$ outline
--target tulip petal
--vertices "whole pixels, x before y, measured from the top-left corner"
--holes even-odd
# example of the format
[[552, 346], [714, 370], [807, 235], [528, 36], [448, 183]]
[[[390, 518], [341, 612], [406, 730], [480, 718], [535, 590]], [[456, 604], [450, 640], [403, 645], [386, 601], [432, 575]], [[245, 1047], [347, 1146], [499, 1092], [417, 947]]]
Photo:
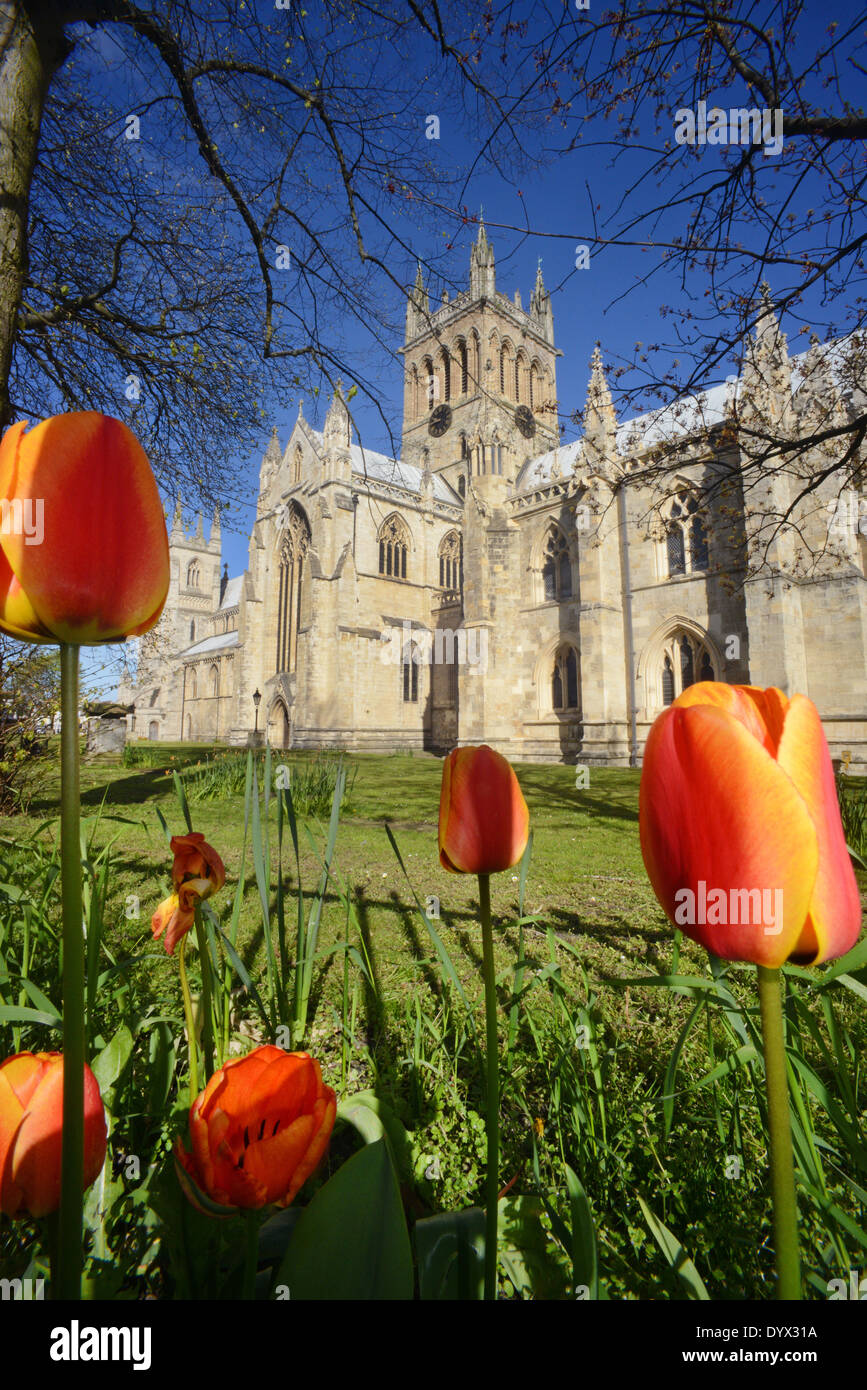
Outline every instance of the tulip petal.
[[444, 761], [439, 817], [440, 860], [443, 867], [455, 872], [490, 873], [503, 871], [518, 862], [525, 850], [529, 833], [529, 812], [514, 771], [507, 760], [486, 745], [454, 749]]
[[314, 1110], [314, 1136], [304, 1157], [297, 1167], [286, 1195], [278, 1204], [284, 1207], [289, 1205], [308, 1178], [318, 1166], [329, 1143], [336, 1116], [336, 1096], [330, 1088], [326, 1088], [326, 1095], [316, 1102]]
[[307, 1152], [314, 1130], [314, 1117], [311, 1112], [299, 1116], [276, 1133], [257, 1142], [251, 1142], [244, 1154], [244, 1171], [252, 1179], [261, 1183], [267, 1191], [267, 1201], [272, 1202], [285, 1195], [293, 1174]]
[[[696, 682], [681, 693], [670, 708], [685, 708], [698, 706], [719, 708], [743, 724], [754, 737], [772, 754], [776, 753], [778, 738], [772, 737], [764, 716], [765, 710], [764, 701], [757, 698], [765, 696], [765, 692], [754, 687], [733, 686], [722, 682]], [[776, 720], [781, 730], [783, 720], [779, 716]], [[776, 707], [772, 706], [770, 716], [775, 717]]]
[[23, 421], [9, 428], [0, 445], [0, 496], [22, 500], [24, 506], [42, 505], [44, 534], [40, 544], [30, 544], [25, 534], [4, 536], [4, 551], [42, 626], [52, 633], [55, 641], [92, 645], [119, 640], [156, 622], [168, 597], [169, 555], [164, 514], [149, 461], [134, 434], [119, 421], [91, 410], [52, 417], [25, 434]]
[[17, 1134], [12, 1157], [14, 1179], [26, 1195], [27, 1211], [36, 1218], [57, 1210], [60, 1204], [61, 1166], [59, 1161], [62, 1138], [63, 1070], [62, 1065], [46, 1067], [39, 1081], [38, 1090], [31, 1095], [28, 1108]]
[[0, 1069], [0, 1211], [12, 1217], [16, 1216], [22, 1204], [23, 1194], [19, 1184], [15, 1181], [12, 1159], [17, 1136], [24, 1119], [25, 1112], [17, 1095], [5, 1074], [8, 1064], [4, 1064]]
[[[770, 967], [781, 966], [797, 945], [816, 882], [818, 855], [816, 830], [804, 802], [789, 777], [744, 723], [716, 705], [671, 706], [654, 724], [647, 739], [639, 802], [641, 848], [651, 884], [667, 915], [691, 937], [722, 958], [751, 961]], [[748, 915], [742, 893], [758, 890], [776, 907], [776, 891], [782, 891], [782, 923], [762, 917], [762, 922], [689, 923], [675, 918], [677, 890], [689, 889], [700, 902], [699, 881], [705, 881], [706, 891], [723, 890], [727, 917]]]
[[0, 543], [0, 631], [19, 640], [35, 643], [56, 643], [57, 639], [39, 620], [34, 609], [10, 565]]
[[842, 955], [856, 943], [861, 925], [862, 911], [857, 883], [845, 842], [829, 750], [818, 713], [811, 700], [796, 694], [789, 703], [778, 754], [778, 765], [787, 772], [812, 815], [818, 842], [818, 871], [803, 934], [793, 954], [795, 959], [814, 964]]

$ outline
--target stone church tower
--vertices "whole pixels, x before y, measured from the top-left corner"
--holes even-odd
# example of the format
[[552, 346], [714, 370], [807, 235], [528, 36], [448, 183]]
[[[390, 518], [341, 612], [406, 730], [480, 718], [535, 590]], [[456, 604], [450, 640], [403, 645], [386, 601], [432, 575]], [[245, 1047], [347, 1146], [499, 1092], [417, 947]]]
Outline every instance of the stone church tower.
[[[201, 520], [188, 536], [177, 511], [170, 535], [171, 591], [160, 625], [142, 644], [137, 678], [120, 691], [135, 707], [131, 731], [139, 737], [248, 743], [255, 727], [276, 747], [446, 751], [457, 744], [489, 743], [513, 759], [636, 766], [653, 719], [684, 689], [700, 679], [776, 686], [816, 701], [835, 757], [849, 752], [853, 769], [867, 768], [867, 538], [867, 498], [835, 496], [833, 443], [808, 447], [799, 466], [825, 481], [803, 498], [799, 478], [772, 453], [757, 457], [751, 441], [776, 434], [796, 442], [860, 410], [842, 345], [813, 343], [807, 353], [791, 356], [767, 290], [755, 307], [740, 377], [622, 423], [617, 420], [598, 343], [590, 358], [581, 438], [561, 445], [552, 305], [539, 267], [528, 306], [497, 289], [494, 249], [481, 221], [469, 253], [468, 289], [433, 306], [421, 267], [407, 296], [403, 358], [404, 412], [400, 460], [358, 443], [348, 402], [339, 385], [319, 431], [300, 412], [284, 448], [274, 431], [262, 459], [247, 570], [231, 580], [221, 569], [219, 517], [205, 542]], [[585, 388], [573, 372], [567, 394], [580, 400]]]

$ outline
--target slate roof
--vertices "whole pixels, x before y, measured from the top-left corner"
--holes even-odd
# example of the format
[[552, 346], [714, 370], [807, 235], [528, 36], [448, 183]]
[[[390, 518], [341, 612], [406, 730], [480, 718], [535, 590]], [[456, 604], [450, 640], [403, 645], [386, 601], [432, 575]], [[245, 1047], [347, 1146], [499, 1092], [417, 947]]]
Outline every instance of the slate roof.
[[183, 653], [184, 657], [203, 655], [211, 652], [215, 652], [237, 646], [239, 642], [239, 634], [237, 630], [215, 635], [202, 640], [187, 648]]

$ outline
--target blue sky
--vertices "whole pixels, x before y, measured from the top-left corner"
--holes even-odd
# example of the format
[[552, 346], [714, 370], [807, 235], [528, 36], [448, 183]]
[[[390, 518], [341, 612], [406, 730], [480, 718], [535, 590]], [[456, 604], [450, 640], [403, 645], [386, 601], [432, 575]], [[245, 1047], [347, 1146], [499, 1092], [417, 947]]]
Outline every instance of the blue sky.
[[[621, 419], [658, 403], [659, 397], [645, 389], [648, 377], [669, 372], [688, 377], [691, 366], [690, 327], [678, 351], [672, 321], [661, 306], [693, 311], [696, 336], [714, 329], [703, 276], [684, 282], [678, 269], [666, 267], [660, 245], [682, 232], [688, 209], [665, 204], [685, 183], [695, 189], [718, 169], [724, 153], [715, 148], [683, 149], [662, 191], [645, 174], [664, 138], [673, 139], [676, 102], [656, 115], [650, 105], [638, 110], [628, 148], [614, 151], [615, 124], [600, 114], [586, 126], [574, 148], [566, 148], [578, 131], [581, 97], [561, 116], [539, 126], [532, 140], [534, 152], [543, 156], [539, 167], [511, 168], [508, 179], [478, 159], [484, 139], [471, 121], [460, 122], [443, 104], [433, 79], [420, 62], [414, 101], [398, 117], [405, 139], [418, 142], [436, 169], [463, 180], [455, 204], [475, 215], [481, 206], [495, 251], [498, 288], [511, 296], [517, 288], [527, 306], [539, 261], [553, 302], [555, 341], [563, 354], [558, 365], [558, 391], [566, 441], [578, 434], [568, 415], [583, 406], [590, 355], [598, 338], [607, 365], [628, 369], [619, 386], [632, 392], [631, 408], [621, 408]], [[408, 284], [415, 277], [414, 255], [427, 263], [432, 298], [466, 287], [475, 224], [456, 225], [454, 217], [419, 218], [413, 206], [397, 199], [393, 226], [413, 254], [401, 253], [391, 260], [393, 272]], [[356, 321], [341, 319], [337, 309], [328, 310], [319, 332], [331, 333], [376, 387], [393, 435], [399, 436], [402, 410], [401, 346], [404, 298], [384, 279], [380, 293], [396, 330], [389, 349], [376, 344]], [[306, 418], [320, 428], [327, 404], [327, 390], [315, 400], [307, 390], [288, 394], [262, 430], [260, 445], [246, 458], [237, 460], [247, 484], [226, 496], [231, 508], [223, 522], [223, 555], [233, 576], [246, 568], [260, 461], [274, 423], [285, 447], [302, 397]], [[778, 197], [784, 187], [797, 219], [812, 205], [821, 212], [827, 182], [778, 157], [761, 156], [757, 174], [767, 198]], [[783, 320], [792, 352], [807, 347], [804, 326], [814, 327], [822, 338], [850, 328], [843, 305], [823, 304], [818, 286], [795, 319]], [[834, 16], [815, 0], [801, 20], [790, 49], [806, 72]], [[128, 58], [99, 30], [89, 40], [95, 69], [106, 64], [113, 80], [144, 91], [148, 74], [131, 70]], [[366, 446], [390, 452], [388, 434], [377, 411], [359, 395], [353, 403], [356, 423]], [[575, 269], [576, 246], [591, 242], [596, 229], [602, 238], [617, 230], [635, 245], [592, 246], [589, 269]], [[531, 72], [532, 25], [542, 25], [543, 9], [524, 2], [511, 11], [530, 25], [525, 51], [515, 53]], [[724, 109], [745, 103], [743, 85], [737, 83], [727, 90], [697, 94]], [[844, 65], [840, 77], [842, 92], [857, 105], [864, 77]], [[804, 94], [821, 107], [838, 104], [815, 77], [806, 83]], [[791, 267], [767, 271], [773, 295], [791, 287]], [[663, 209], [652, 224], [629, 225], [642, 209], [661, 202]], [[440, 139], [424, 142], [425, 118], [431, 112], [440, 117]], [[758, 248], [761, 230], [745, 222], [734, 237]], [[736, 366], [731, 358], [707, 373], [705, 384], [723, 380]], [[777, 11], [771, 5], [752, 11], [756, 23]], [[841, 23], [855, 19], [855, 8], [839, 6]], [[185, 525], [191, 530], [195, 513], [185, 510]], [[756, 289], [745, 271], [743, 292]]]

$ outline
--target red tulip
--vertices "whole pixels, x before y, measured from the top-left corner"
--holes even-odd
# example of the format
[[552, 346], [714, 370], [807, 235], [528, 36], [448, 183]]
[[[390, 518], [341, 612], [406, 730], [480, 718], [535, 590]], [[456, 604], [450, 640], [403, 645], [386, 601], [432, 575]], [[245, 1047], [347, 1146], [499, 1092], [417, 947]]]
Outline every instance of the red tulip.
[[50, 418], [25, 434], [27, 422], [18, 422], [7, 430], [0, 445], [0, 498], [6, 501], [0, 533], [0, 631], [29, 642], [95, 645], [145, 633], [158, 622], [169, 590], [169, 554], [165, 520], [157, 486], [146, 455], [132, 432], [121, 421], [87, 410]]
[[[222, 1206], [249, 1209], [271, 1204], [286, 1208], [320, 1162], [329, 1141], [336, 1114], [336, 1093], [322, 1082], [319, 1063], [305, 1053], [287, 1053], [277, 1046], [265, 1045], [243, 1057], [230, 1060], [214, 1074], [192, 1106], [189, 1119], [192, 1155], [177, 1141], [174, 1154], [182, 1170], [211, 1201]], [[187, 1193], [195, 1200], [194, 1190]]]
[[654, 723], [647, 740], [640, 790], [639, 819], [642, 854], [654, 892], [669, 918], [716, 956], [776, 968], [787, 960], [816, 964], [846, 953], [856, 942], [862, 921], [859, 894], [843, 834], [829, 752], [816, 707], [808, 698], [796, 694], [789, 700], [780, 690], [702, 682], [688, 688]]
[[223, 888], [225, 881], [225, 868], [217, 851], [206, 842], [203, 834], [194, 832], [187, 835], [171, 837], [171, 845], [174, 855], [172, 878], [176, 891], [160, 904], [152, 918], [152, 931], [156, 941], [166, 930], [165, 945], [168, 953], [173, 954], [175, 946], [194, 924], [196, 904]]
[[439, 817], [439, 844], [441, 865], [450, 871], [481, 874], [503, 871], [517, 863], [523, 855], [529, 837], [529, 812], [513, 768], [505, 758], [486, 745], [454, 749], [444, 760]]
[[[63, 1053], [19, 1053], [0, 1064], [0, 1211], [8, 1215], [41, 1217], [57, 1210], [60, 1204], [62, 1140]], [[88, 1187], [99, 1175], [105, 1159], [108, 1129], [98, 1084], [89, 1067], [84, 1067], [84, 1188]]]

